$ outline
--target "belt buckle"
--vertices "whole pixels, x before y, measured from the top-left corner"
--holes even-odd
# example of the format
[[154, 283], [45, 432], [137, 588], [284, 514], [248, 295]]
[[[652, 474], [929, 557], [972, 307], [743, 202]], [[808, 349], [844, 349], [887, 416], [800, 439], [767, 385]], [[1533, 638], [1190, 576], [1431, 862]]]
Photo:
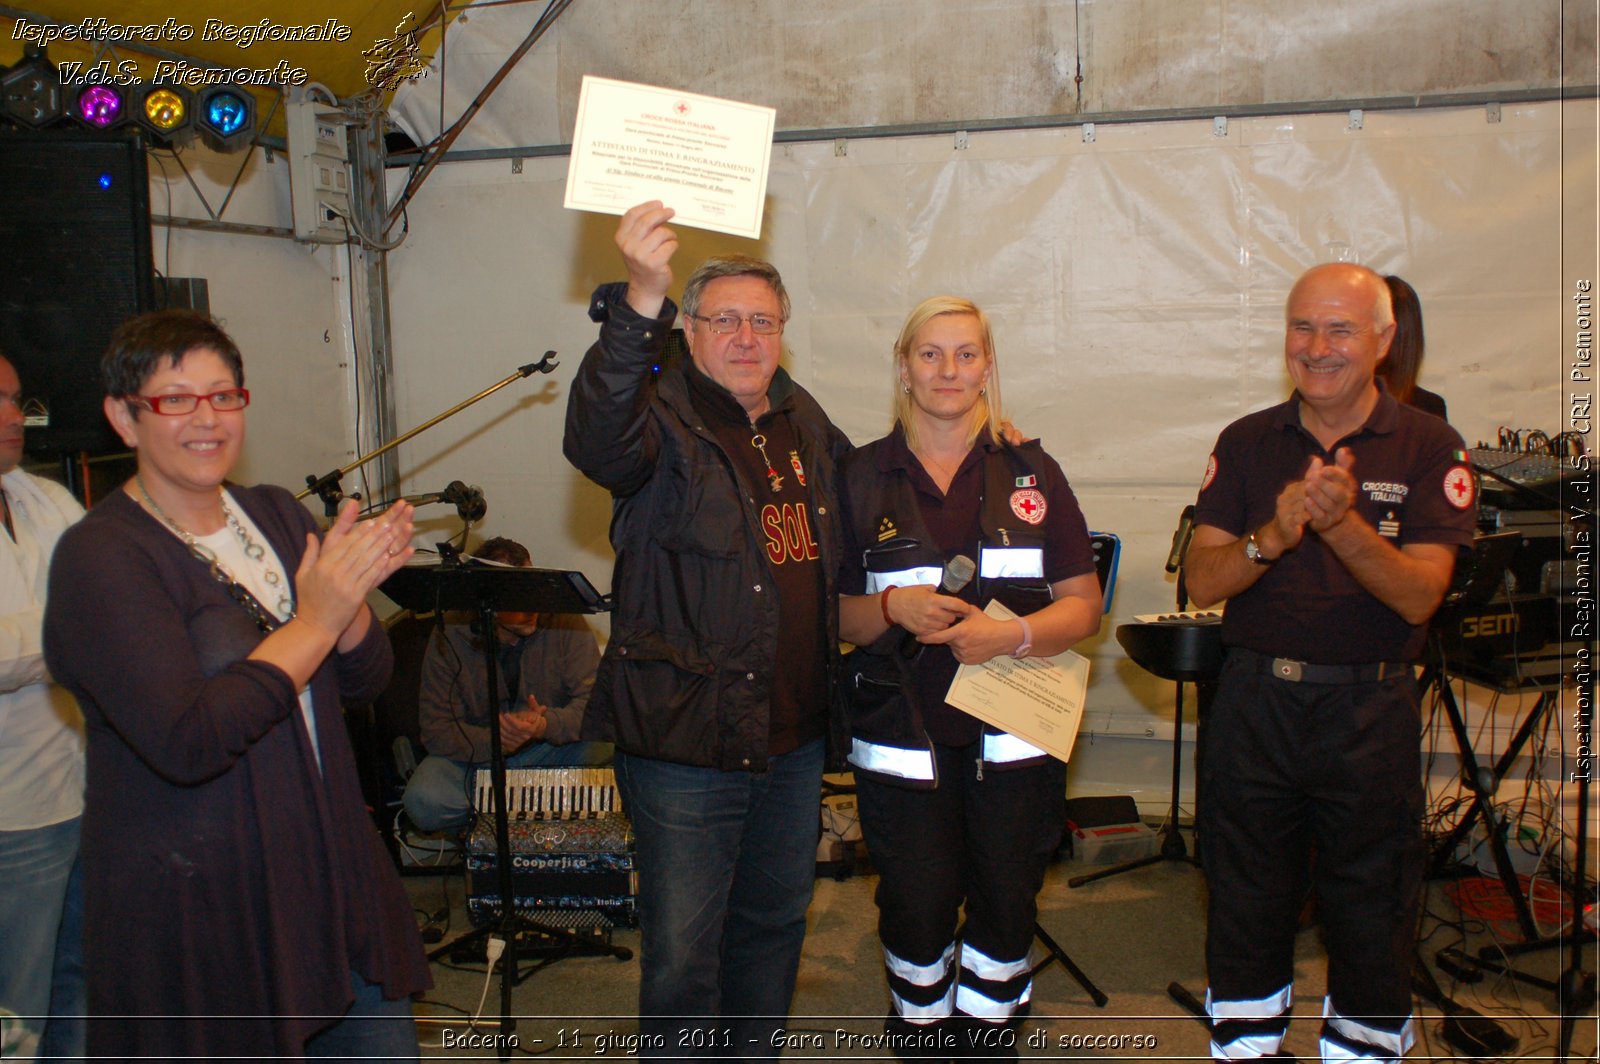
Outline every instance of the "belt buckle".
[[1273, 658], [1271, 665], [1272, 675], [1280, 679], [1292, 682], [1300, 682], [1302, 678], [1302, 669], [1303, 663], [1291, 659], [1281, 658]]

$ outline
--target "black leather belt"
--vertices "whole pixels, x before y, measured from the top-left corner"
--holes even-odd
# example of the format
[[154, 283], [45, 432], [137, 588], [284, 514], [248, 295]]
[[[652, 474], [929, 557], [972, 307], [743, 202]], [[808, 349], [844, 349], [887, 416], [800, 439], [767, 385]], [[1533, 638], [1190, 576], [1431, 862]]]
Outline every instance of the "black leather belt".
[[1412, 665], [1406, 662], [1383, 662], [1346, 665], [1329, 665], [1303, 662], [1274, 656], [1237, 646], [1228, 648], [1229, 659], [1239, 659], [1255, 672], [1289, 682], [1331, 685], [1345, 685], [1371, 683], [1401, 675], [1411, 675]]

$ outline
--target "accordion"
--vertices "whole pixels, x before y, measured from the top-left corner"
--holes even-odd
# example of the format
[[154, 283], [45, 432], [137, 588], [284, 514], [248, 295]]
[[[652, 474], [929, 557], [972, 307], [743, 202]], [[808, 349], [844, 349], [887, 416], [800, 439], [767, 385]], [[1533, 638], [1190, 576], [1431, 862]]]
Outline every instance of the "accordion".
[[[636, 927], [636, 886], [631, 827], [618, 798], [613, 771], [607, 768], [507, 769], [506, 786], [513, 907], [517, 913], [535, 923], [570, 929]], [[491, 772], [481, 769], [476, 776], [475, 805], [480, 815], [468, 841], [466, 853], [468, 914], [475, 927], [498, 921], [501, 909], [500, 870], [492, 812], [494, 795]]]

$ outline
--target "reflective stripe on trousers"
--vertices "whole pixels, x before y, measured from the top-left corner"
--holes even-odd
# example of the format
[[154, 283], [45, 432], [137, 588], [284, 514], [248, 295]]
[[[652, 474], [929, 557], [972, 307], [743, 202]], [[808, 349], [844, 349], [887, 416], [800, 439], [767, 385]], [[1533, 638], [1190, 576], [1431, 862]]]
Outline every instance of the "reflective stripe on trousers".
[[1388, 1031], [1342, 1015], [1334, 1008], [1330, 998], [1324, 998], [1324, 1029], [1320, 1041], [1323, 1062], [1342, 1061], [1384, 1061], [1399, 1060], [1415, 1042], [1412, 1019], [1408, 1015], [1397, 1031]]
[[[1211, 1017], [1214, 1034], [1210, 1049], [1213, 1057], [1219, 1060], [1241, 1060], [1272, 1056], [1280, 1051], [1283, 1035], [1287, 1028], [1292, 997], [1292, 988], [1286, 987], [1274, 995], [1253, 1001], [1215, 1001], [1208, 990], [1206, 1008]], [[1323, 1003], [1324, 1025], [1318, 1045], [1323, 1063], [1367, 1061], [1399, 1061], [1415, 1042], [1414, 1025], [1411, 1017], [1407, 1016], [1397, 1031], [1387, 1030], [1341, 1015], [1326, 996]], [[1226, 1035], [1233, 1032], [1237, 1035], [1218, 1042], [1217, 1034]]]
[[1292, 985], [1287, 985], [1273, 994], [1263, 998], [1247, 1000], [1218, 1000], [1207, 990], [1205, 1006], [1211, 1020], [1212, 1036], [1210, 1051], [1213, 1058], [1219, 1060], [1244, 1060], [1275, 1055], [1279, 1051], [1287, 1026], [1292, 1000]]
[[[957, 1013], [992, 1022], [1004, 1022], [1031, 1000], [1031, 967], [1027, 957], [1012, 961], [1000, 961], [988, 956], [969, 944], [962, 944], [959, 968], [952, 964], [957, 945], [952, 943], [936, 962], [919, 966], [884, 949], [885, 964], [890, 976], [891, 996], [896, 1014], [910, 1023], [921, 1025], [936, 1022]], [[927, 997], [897, 987], [896, 978], [918, 989], [932, 989], [949, 980], [943, 990]]]
[[1014, 960], [1005, 961], [992, 958], [968, 943], [962, 943], [959, 983], [956, 996], [956, 1008], [959, 1013], [994, 1023], [1005, 1022], [1031, 1000], [1031, 967], [1027, 956]]
[[[898, 956], [884, 947], [885, 966], [890, 976], [889, 983], [893, 1007], [896, 1014], [908, 1022], [919, 1025], [934, 1023], [951, 1016], [956, 996], [954, 960], [957, 944], [951, 943], [934, 963], [919, 965]], [[896, 980], [910, 985], [903, 993]], [[945, 985], [942, 990], [935, 990], [941, 983]]]

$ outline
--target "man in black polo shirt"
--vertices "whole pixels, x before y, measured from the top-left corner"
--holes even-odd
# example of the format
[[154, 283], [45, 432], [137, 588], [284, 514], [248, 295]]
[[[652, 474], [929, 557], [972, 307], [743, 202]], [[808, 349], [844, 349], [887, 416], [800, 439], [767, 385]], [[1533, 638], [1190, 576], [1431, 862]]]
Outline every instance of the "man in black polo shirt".
[[1222, 630], [1228, 655], [1209, 720], [1200, 809], [1210, 899], [1207, 946], [1213, 1057], [1245, 1060], [1278, 1052], [1292, 1001], [1293, 949], [1301, 879], [1314, 844], [1319, 910], [1327, 931], [1329, 967], [1321, 1045], [1324, 1060], [1398, 1059], [1412, 1043], [1409, 985], [1423, 863], [1419, 709], [1411, 664], [1422, 650], [1426, 624], [1449, 587], [1458, 548], [1470, 544], [1475, 520], [1474, 487], [1459, 435], [1444, 422], [1398, 404], [1374, 378], [1395, 331], [1387, 287], [1378, 274], [1348, 263], [1309, 269], [1294, 286], [1287, 303], [1285, 358], [1296, 392], [1286, 403], [1246, 416], [1223, 430], [1204, 474], [1186, 570], [1189, 589], [1200, 608], [1229, 599]]

